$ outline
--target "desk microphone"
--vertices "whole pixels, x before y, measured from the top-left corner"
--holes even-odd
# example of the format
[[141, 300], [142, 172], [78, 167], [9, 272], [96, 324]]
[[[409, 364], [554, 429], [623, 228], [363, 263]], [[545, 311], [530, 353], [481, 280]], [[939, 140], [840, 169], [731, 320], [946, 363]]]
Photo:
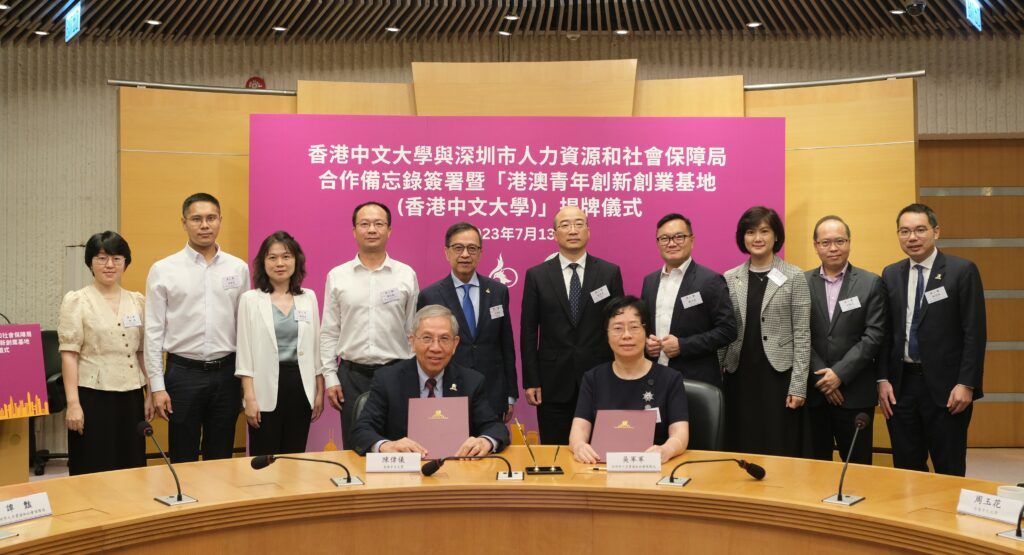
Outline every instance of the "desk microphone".
[[1017, 525], [1015, 530], [1011, 529], [1004, 532], [999, 533], [998, 536], [1018, 541], [1024, 542], [1024, 534], [1022, 534], [1022, 528], [1021, 523], [1024, 518], [1024, 507], [1023, 505], [1017, 519]]
[[310, 458], [282, 455], [274, 455], [261, 455], [253, 457], [250, 464], [254, 470], [260, 470], [272, 464], [279, 459], [305, 461], [329, 464], [335, 465], [342, 468], [346, 473], [345, 477], [334, 477], [330, 480], [338, 487], [345, 486], [364, 485], [364, 482], [357, 477], [353, 477], [347, 467], [343, 464], [339, 462], [329, 460]]
[[427, 462], [421, 469], [423, 476], [429, 477], [436, 473], [445, 462], [455, 460], [468, 460], [497, 459], [505, 462], [507, 469], [507, 473], [497, 472], [496, 480], [523, 480], [523, 472], [513, 472], [510, 462], [504, 457], [497, 455], [484, 455], [482, 456], [467, 456], [461, 457], [455, 456], [438, 459], [434, 459]]
[[182, 494], [180, 482], [175, 470], [169, 459], [154, 435], [154, 431], [152, 425], [148, 422], [144, 420], [138, 423], [136, 427], [137, 431], [141, 436], [151, 438], [159, 451], [171, 472], [175, 482], [177, 491], [176, 495], [161, 496], [153, 498], [157, 501], [168, 506], [198, 502], [195, 498]]
[[868, 426], [870, 422], [869, 416], [862, 412], [855, 417], [855, 430], [841, 474], [837, 494], [821, 500], [827, 503], [844, 505], [849, 506], [864, 500], [864, 496], [848, 495], [843, 497], [842, 490], [845, 476], [859, 432]]
[[676, 478], [675, 473], [680, 467], [690, 464], [702, 463], [725, 462], [735, 462], [742, 468], [752, 477], [757, 480], [761, 480], [765, 477], [766, 473], [765, 469], [759, 465], [741, 459], [729, 458], [713, 459], [683, 461], [673, 468], [669, 476], [664, 478], [657, 483], [657, 485], [676, 486], [680, 487], [686, 485], [690, 479], [689, 477], [682, 477]]

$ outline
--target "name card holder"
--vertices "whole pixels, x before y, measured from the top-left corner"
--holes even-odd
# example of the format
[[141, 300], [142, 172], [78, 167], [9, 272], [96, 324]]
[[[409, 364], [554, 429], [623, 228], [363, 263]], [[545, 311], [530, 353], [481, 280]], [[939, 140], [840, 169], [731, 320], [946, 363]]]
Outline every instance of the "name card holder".
[[661, 472], [661, 460], [659, 452], [608, 452], [606, 456], [607, 468], [607, 472]]

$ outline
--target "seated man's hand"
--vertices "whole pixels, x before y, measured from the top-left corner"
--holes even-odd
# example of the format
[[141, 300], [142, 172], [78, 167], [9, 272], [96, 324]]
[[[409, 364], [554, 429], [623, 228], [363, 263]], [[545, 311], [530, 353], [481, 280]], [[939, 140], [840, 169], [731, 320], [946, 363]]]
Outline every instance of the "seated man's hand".
[[394, 441], [388, 441], [380, 445], [379, 452], [384, 453], [419, 453], [423, 458], [427, 457], [428, 453], [426, 449], [416, 442], [407, 437]]
[[469, 437], [460, 447], [454, 456], [462, 457], [484, 456], [489, 454], [493, 448], [491, 441], [482, 437]]
[[573, 450], [573, 457], [578, 462], [588, 464], [594, 464], [598, 463], [600, 458], [596, 452], [589, 443], [580, 443]]

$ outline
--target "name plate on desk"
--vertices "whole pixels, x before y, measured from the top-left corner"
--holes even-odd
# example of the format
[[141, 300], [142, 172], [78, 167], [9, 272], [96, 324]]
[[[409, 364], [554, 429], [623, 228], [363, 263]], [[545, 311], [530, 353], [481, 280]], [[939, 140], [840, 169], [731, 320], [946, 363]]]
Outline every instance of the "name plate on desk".
[[418, 453], [366, 453], [366, 473], [402, 473], [406, 472], [419, 473], [421, 464], [421, 455]]
[[956, 513], [975, 516], [1010, 524], [1015, 525], [1022, 508], [1024, 501], [982, 493], [962, 488]]
[[0, 501], [0, 526], [52, 515], [52, 510], [48, 496], [45, 492], [22, 497], [14, 498]]
[[660, 452], [607, 452], [607, 472], [661, 472], [662, 467], [660, 457]]

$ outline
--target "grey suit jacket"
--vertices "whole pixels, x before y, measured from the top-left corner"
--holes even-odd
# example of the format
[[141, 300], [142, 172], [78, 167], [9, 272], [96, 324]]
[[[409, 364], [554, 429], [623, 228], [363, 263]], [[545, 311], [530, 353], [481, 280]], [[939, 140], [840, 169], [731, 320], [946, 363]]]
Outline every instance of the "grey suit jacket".
[[[810, 358], [810, 297], [806, 280], [801, 269], [776, 256], [772, 266], [787, 277], [781, 286], [769, 279], [761, 308], [763, 345], [766, 356], [774, 369], [782, 373], [792, 368], [788, 394], [805, 399]], [[724, 370], [732, 374], [737, 371], [745, 330], [745, 320], [747, 307], [748, 273], [750, 264], [749, 259], [741, 265], [728, 271], [724, 274], [729, 290], [737, 325], [737, 339], [727, 347], [719, 351], [719, 360]]]
[[[812, 372], [825, 368], [832, 368], [842, 382], [840, 390], [844, 398], [843, 408], [862, 408], [877, 405], [876, 376], [880, 353], [886, 337], [887, 321], [887, 299], [882, 281], [876, 274], [857, 268], [850, 264], [841, 286], [832, 318], [828, 317], [828, 305], [825, 282], [820, 275], [820, 267], [805, 273], [810, 290], [812, 307], [811, 316], [811, 361], [808, 388], [808, 404], [814, 406], [827, 402], [815, 386], [820, 377]], [[859, 307], [843, 311], [840, 302], [855, 298], [859, 303]]]

